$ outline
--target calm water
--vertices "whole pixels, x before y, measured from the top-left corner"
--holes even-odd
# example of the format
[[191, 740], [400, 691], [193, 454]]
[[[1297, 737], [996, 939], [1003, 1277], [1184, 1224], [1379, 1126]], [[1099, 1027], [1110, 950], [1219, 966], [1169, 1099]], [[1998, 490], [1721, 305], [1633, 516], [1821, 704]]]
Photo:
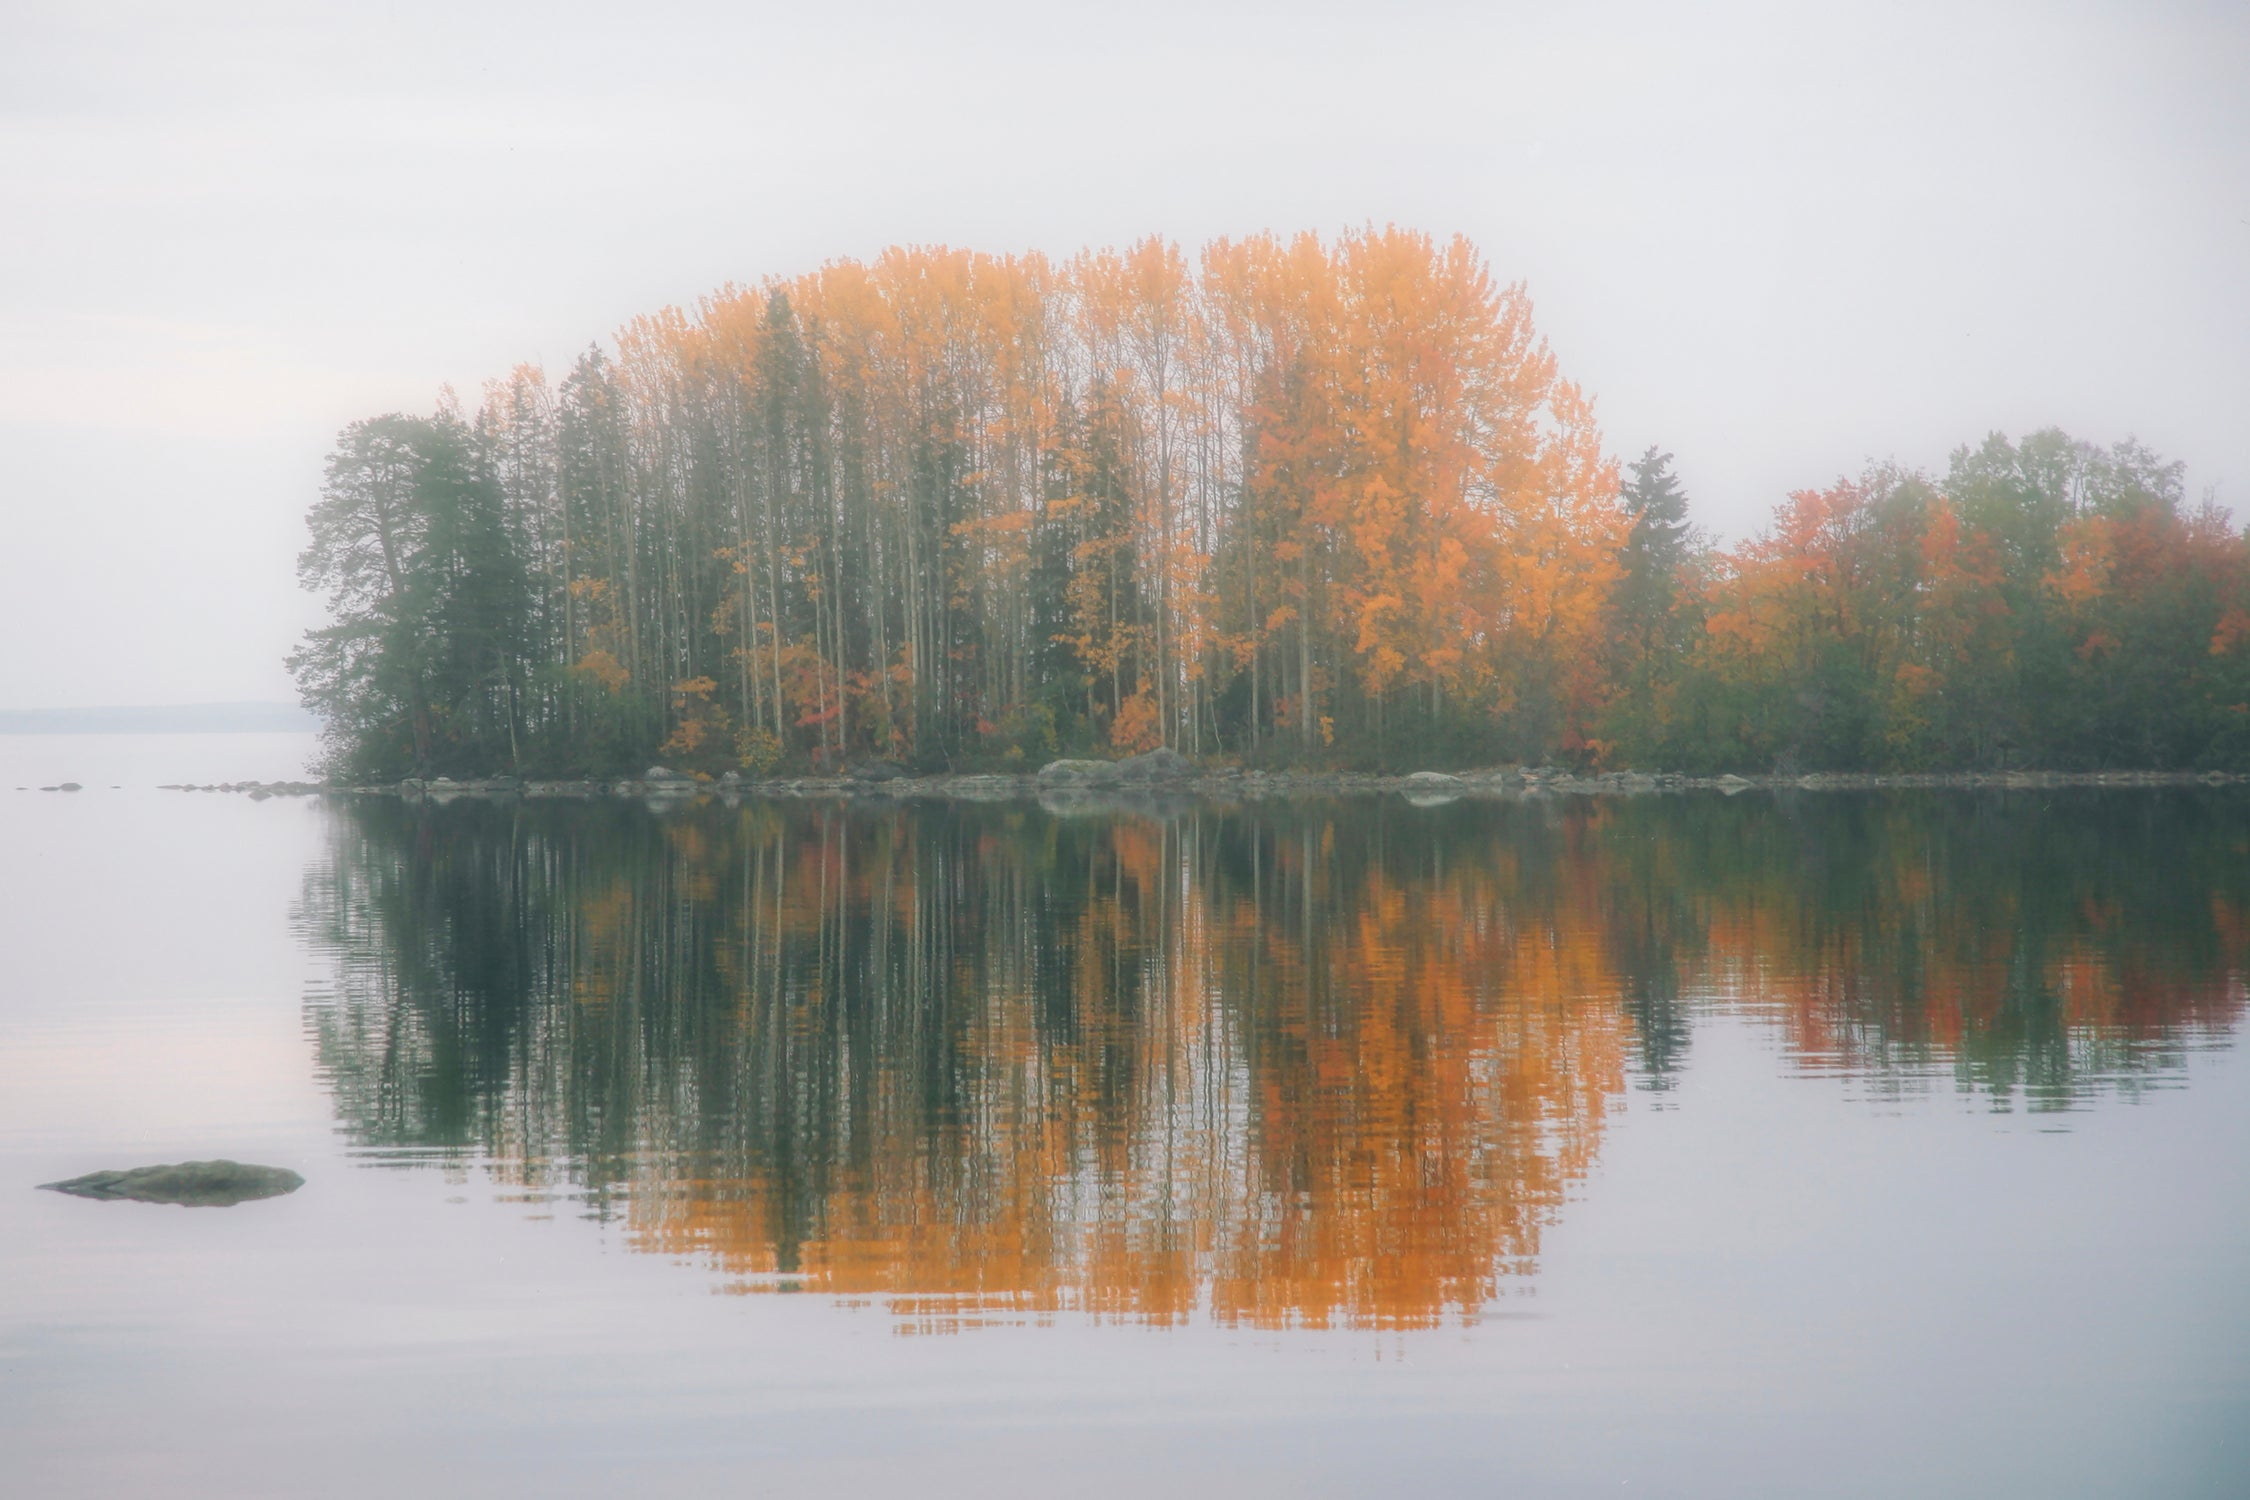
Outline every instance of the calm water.
[[[286, 774], [213, 736], [194, 744], [0, 744], [0, 1196], [0, 1494], [607, 1494], [681, 1480], [721, 1494], [1118, 1494], [2217, 1495], [2250, 1494], [2250, 1082], [2237, 1049], [2250, 975], [2250, 799], [2231, 793], [1952, 795], [1121, 809], [350, 805], [158, 793], [154, 781]], [[79, 1202], [28, 1185], [94, 1168], [217, 1153], [297, 1167], [309, 1184], [293, 1197], [218, 1212]], [[74, 773], [86, 793], [13, 792]]]

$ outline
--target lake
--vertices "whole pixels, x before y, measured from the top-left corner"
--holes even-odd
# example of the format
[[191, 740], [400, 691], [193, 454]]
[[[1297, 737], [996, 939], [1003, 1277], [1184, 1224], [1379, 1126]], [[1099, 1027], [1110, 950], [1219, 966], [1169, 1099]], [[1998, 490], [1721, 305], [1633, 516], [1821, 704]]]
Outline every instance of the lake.
[[[2250, 797], [2237, 789], [1963, 793], [1057, 804], [327, 802], [158, 791], [155, 783], [296, 775], [310, 746], [298, 736], [0, 737], [0, 1492], [11, 1496], [604, 1495], [670, 1484], [741, 1494], [1090, 1495], [2243, 1495], [2250, 1477], [2250, 1085], [2238, 1044], [2250, 996]], [[94, 1169], [224, 1155], [302, 1171], [300, 1192], [222, 1210], [85, 1202], [31, 1186]]]

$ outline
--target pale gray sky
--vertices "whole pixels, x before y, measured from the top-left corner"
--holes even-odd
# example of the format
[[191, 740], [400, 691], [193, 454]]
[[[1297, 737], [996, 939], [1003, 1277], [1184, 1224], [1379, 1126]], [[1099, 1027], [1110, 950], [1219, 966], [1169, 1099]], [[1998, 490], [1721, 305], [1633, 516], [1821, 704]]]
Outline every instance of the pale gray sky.
[[1703, 522], [1728, 536], [1752, 530], [1781, 495], [1885, 456], [1936, 467], [1957, 442], [2054, 423], [2101, 442], [2136, 433], [2241, 508], [2250, 475], [2250, 6], [1181, 4], [1073, 5], [49, 4], [0, 1], [0, 707], [290, 697], [280, 660], [316, 611], [293, 583], [304, 510], [337, 427], [385, 409], [427, 409], [445, 381], [467, 392], [525, 357], [557, 366], [631, 316], [735, 282], [912, 241], [1065, 253], [1087, 244], [1391, 221], [1474, 237], [1500, 276], [1526, 281], [1565, 371], [1593, 393], [1613, 451], [1672, 448]]

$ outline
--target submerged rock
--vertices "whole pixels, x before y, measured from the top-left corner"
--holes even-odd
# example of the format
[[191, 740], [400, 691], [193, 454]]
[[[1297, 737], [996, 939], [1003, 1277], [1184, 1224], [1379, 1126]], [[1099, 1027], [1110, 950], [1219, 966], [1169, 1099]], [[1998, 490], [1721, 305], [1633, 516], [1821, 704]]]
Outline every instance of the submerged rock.
[[118, 1199], [188, 1206], [224, 1206], [291, 1193], [303, 1185], [303, 1178], [292, 1170], [223, 1160], [209, 1160], [95, 1172], [64, 1181], [42, 1184], [41, 1188], [81, 1197], [105, 1200]]
[[1446, 773], [1430, 771], [1417, 771], [1403, 778], [1402, 789], [1408, 804], [1420, 808], [1432, 808], [1455, 802], [1469, 785], [1463, 778]]
[[1184, 790], [1155, 784], [1122, 782], [1095, 786], [1068, 784], [1037, 789], [1038, 804], [1049, 814], [1061, 817], [1129, 817], [1174, 819], [1195, 808], [1197, 800]]

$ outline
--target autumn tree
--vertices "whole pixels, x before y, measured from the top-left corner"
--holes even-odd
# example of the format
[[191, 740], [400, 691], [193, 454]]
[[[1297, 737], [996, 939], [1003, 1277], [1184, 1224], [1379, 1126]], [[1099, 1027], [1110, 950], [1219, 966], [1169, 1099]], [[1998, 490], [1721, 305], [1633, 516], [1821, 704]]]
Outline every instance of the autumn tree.
[[2250, 547], [2229, 517], [2212, 507], [2186, 508], [2178, 468], [2130, 441], [2105, 449], [2048, 430], [2014, 445], [2001, 435], [1956, 452], [1944, 482], [1890, 465], [1874, 465], [1858, 480], [1792, 495], [1763, 534], [1712, 557], [1699, 602], [1705, 625], [1675, 660], [1649, 744], [1653, 757], [1701, 769], [2181, 768], [2243, 765], [2250, 738], [2250, 662], [2244, 655]]

